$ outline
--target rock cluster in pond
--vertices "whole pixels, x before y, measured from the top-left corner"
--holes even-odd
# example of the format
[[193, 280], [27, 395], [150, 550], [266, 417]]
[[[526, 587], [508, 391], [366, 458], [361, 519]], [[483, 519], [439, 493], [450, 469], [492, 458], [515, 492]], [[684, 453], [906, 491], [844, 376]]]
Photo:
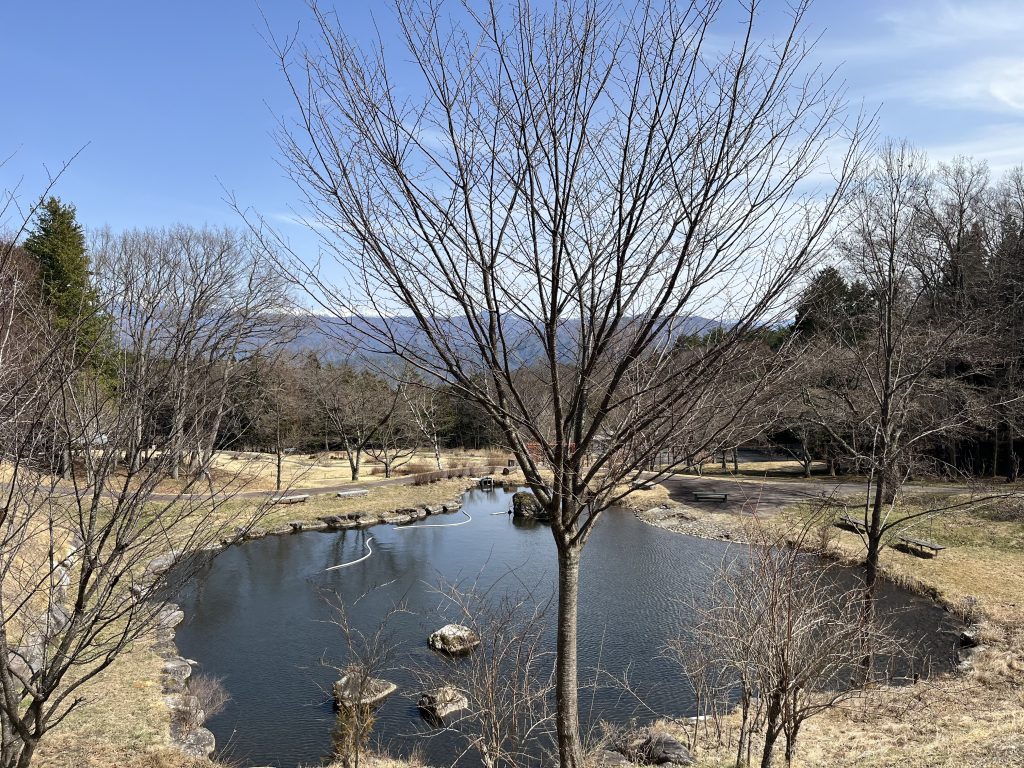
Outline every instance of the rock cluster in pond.
[[463, 692], [451, 686], [444, 686], [437, 689], [423, 693], [417, 702], [418, 708], [431, 717], [442, 720], [454, 714], [469, 709], [468, 699]]
[[462, 625], [451, 623], [430, 634], [428, 642], [431, 648], [448, 654], [457, 655], [467, 653], [480, 644], [480, 637], [475, 631]]
[[599, 750], [590, 757], [591, 768], [624, 768], [629, 764], [652, 765], [675, 765], [686, 766], [694, 764], [694, 758], [685, 745], [668, 732], [656, 726], [624, 732], [606, 749]]
[[512, 513], [514, 518], [521, 520], [549, 521], [549, 517], [547, 513], [532, 493], [525, 491], [519, 491], [514, 494], [512, 500]]
[[198, 698], [189, 692], [188, 681], [192, 673], [194, 662], [179, 656], [173, 641], [175, 627], [183, 621], [184, 614], [178, 605], [170, 603], [161, 608], [154, 621], [156, 640], [151, 649], [163, 659], [162, 680], [163, 699], [171, 713], [171, 744], [187, 755], [197, 758], [206, 758], [213, 753], [216, 747], [215, 737], [210, 731], [202, 726], [206, 716]]
[[336, 708], [358, 705], [372, 706], [380, 703], [397, 690], [397, 685], [387, 680], [376, 678], [368, 677], [355, 670], [350, 670], [333, 684], [334, 703]]
[[983, 628], [981, 624], [976, 623], [969, 626], [959, 634], [956, 652], [956, 659], [958, 663], [958, 669], [962, 672], [968, 671], [973, 667], [975, 657], [986, 649], [982, 643], [983, 635]]

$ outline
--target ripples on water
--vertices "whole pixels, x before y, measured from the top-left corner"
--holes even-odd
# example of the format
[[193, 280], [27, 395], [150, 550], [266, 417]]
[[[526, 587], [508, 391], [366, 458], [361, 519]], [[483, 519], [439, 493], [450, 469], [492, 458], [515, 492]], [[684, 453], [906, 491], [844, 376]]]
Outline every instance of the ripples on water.
[[[516, 527], [507, 516], [490, 514], [509, 509], [511, 493], [473, 490], [463, 500], [473, 522], [464, 526], [397, 531], [386, 525], [358, 531], [272, 536], [228, 549], [193, 583], [182, 601], [187, 618], [177, 634], [181, 655], [200, 661], [199, 671], [222, 677], [233, 699], [222, 713], [208, 721], [223, 755], [245, 765], [310, 766], [329, 756], [334, 719], [329, 694], [336, 673], [320, 664], [322, 658], [341, 667], [345, 650], [326, 597], [335, 594], [348, 605], [353, 624], [371, 631], [392, 606], [403, 602], [410, 611], [392, 618], [389, 627], [399, 648], [388, 676], [401, 687], [379, 710], [373, 737], [394, 754], [406, 754], [417, 743], [430, 764], [449, 764], [456, 749], [450, 736], [423, 741], [415, 732], [423, 727], [415, 705], [418, 689], [407, 668], [432, 662], [426, 635], [444, 623], [435, 587], [442, 581], [513, 584], [517, 580], [544, 599], [555, 594], [556, 567], [550, 531], [545, 526]], [[681, 716], [694, 713], [692, 692], [673, 664], [659, 656], [666, 640], [682, 631], [689, 619], [684, 601], [703, 592], [709, 568], [740, 552], [735, 545], [679, 535], [640, 523], [631, 513], [614, 510], [603, 515], [585, 551], [582, 565], [579, 650], [581, 675], [599, 664], [616, 676], [629, 666], [631, 680], [655, 711]], [[920, 640], [922, 650], [937, 667], [950, 666], [956, 629], [947, 613], [927, 601], [885, 586], [882, 602], [903, 635]], [[650, 718], [616, 690], [604, 689], [580, 697], [585, 720]], [[371, 536], [374, 556], [350, 568], [324, 569], [361, 558]], [[839, 577], [856, 584], [856, 572]]]

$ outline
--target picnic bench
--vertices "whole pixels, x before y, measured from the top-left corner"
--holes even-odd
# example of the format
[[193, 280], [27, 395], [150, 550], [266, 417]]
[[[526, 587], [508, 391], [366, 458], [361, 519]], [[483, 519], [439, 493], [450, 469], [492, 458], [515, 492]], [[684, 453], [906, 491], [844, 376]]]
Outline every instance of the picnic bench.
[[727, 502], [729, 494], [721, 492], [699, 491], [693, 491], [693, 501], [714, 501]]
[[272, 498], [272, 504], [288, 504], [303, 503], [307, 501], [309, 497], [308, 493], [303, 495], [281, 496]]
[[336, 492], [335, 496], [338, 498], [346, 498], [367, 496], [370, 490], [366, 489], [354, 489], [352, 490], [345, 490]]
[[845, 527], [859, 533], [867, 533], [867, 526], [864, 520], [855, 518], [848, 515], [843, 515], [836, 519], [835, 525], [839, 527]]
[[922, 556], [935, 557], [938, 555], [939, 551], [944, 550], [945, 546], [906, 536], [899, 536], [897, 540], [909, 549], [915, 551]]

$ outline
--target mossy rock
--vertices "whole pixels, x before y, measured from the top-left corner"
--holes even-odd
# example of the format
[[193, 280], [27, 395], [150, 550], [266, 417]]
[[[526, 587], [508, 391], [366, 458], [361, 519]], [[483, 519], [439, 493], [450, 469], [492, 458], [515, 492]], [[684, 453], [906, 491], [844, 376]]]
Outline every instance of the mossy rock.
[[513, 494], [512, 505], [512, 511], [513, 517], [522, 520], [530, 520], [547, 521], [549, 518], [546, 511], [531, 492], [523, 491]]

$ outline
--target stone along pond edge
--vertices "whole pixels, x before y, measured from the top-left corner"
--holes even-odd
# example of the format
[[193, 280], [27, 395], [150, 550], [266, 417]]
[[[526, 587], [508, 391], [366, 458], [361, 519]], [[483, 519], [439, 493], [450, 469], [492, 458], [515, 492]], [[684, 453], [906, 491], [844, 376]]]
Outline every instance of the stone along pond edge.
[[[170, 746], [193, 758], [208, 758], [217, 750], [214, 734], [203, 726], [206, 717], [198, 698], [189, 691], [188, 681], [199, 662], [181, 656], [175, 643], [176, 627], [184, 621], [185, 615], [180, 605], [168, 601], [156, 616], [154, 639], [149, 649], [162, 659], [161, 682], [161, 698], [171, 713]], [[275, 528], [237, 528], [235, 535], [199, 550], [199, 554], [218, 552], [228, 547], [269, 536], [290, 535], [305, 532], [328, 532], [370, 528], [379, 525], [406, 525], [434, 515], [458, 513], [462, 508], [461, 501], [452, 500], [439, 504], [403, 507], [377, 514], [351, 513], [340, 515], [323, 515], [310, 520], [295, 519]], [[146, 569], [146, 576], [151, 579], [159, 578], [173, 568], [182, 554], [169, 550], [151, 560]], [[475, 482], [465, 490], [478, 487]]]

